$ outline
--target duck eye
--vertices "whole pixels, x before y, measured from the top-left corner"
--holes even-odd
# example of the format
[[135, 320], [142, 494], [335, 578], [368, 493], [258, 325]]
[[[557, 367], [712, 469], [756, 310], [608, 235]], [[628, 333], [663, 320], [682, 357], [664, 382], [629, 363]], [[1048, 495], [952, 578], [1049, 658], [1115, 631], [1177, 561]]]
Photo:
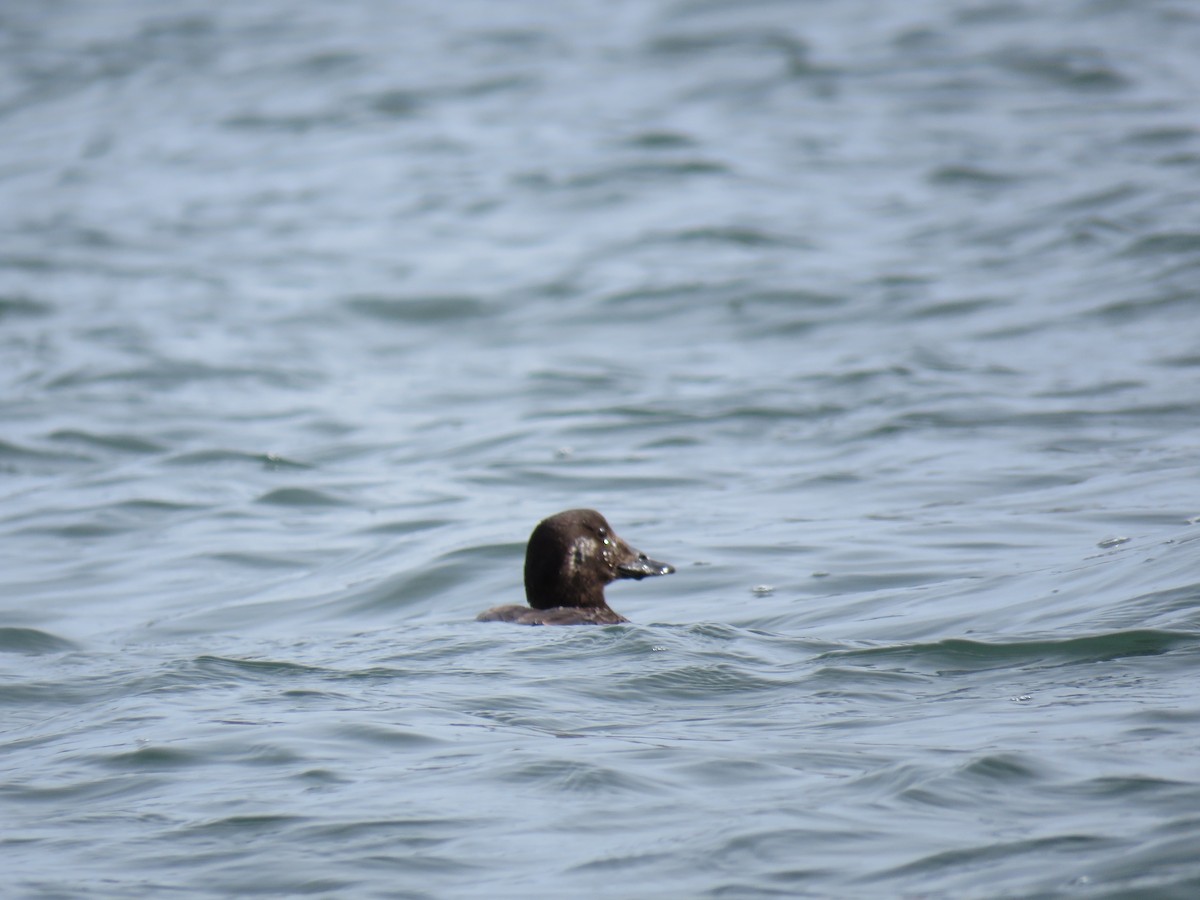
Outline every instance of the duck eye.
[[602, 542], [607, 543], [608, 541], [608, 532], [604, 527], [599, 528], [597, 533]]

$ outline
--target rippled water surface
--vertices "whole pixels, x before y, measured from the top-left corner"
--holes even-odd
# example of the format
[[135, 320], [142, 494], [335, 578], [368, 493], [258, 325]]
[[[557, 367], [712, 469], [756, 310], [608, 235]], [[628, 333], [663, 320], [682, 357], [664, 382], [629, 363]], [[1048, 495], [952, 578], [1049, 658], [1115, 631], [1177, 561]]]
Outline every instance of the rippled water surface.
[[[1200, 878], [1200, 6], [1183, 0], [745, 2], [726, 0], [306, 4], [19, 0], [0, 7], [0, 803], [7, 897], [1198, 897]], [[474, 623], [483, 607], [520, 600], [523, 541], [542, 516], [573, 506], [598, 507], [634, 545], [679, 567], [674, 576], [610, 588], [610, 600], [634, 625], [555, 629]]]

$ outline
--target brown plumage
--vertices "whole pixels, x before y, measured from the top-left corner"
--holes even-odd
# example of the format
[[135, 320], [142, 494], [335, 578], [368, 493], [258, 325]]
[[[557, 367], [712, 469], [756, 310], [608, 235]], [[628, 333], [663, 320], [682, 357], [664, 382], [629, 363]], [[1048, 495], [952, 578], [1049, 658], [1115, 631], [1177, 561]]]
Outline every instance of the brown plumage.
[[510, 605], [493, 607], [478, 615], [477, 621], [498, 621], [529, 625], [616, 624], [628, 621], [610, 608], [605, 601], [604, 587], [615, 580], [625, 578], [636, 579], [673, 573], [674, 567], [648, 558], [616, 535], [600, 513], [588, 508], [564, 511], [544, 520], [534, 529], [527, 546], [524, 573], [525, 591], [529, 606]]

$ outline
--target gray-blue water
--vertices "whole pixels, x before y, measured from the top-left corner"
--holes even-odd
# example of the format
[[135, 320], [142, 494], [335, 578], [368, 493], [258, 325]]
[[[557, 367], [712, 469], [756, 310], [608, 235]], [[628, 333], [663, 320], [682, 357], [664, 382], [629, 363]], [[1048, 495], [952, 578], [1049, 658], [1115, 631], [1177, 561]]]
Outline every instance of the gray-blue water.
[[[1190, 0], [884, 0], [236, 3], [136, 0], [12, 0], [0, 7], [0, 838], [5, 897], [1200, 897], [1200, 6]], [[570, 506], [596, 506], [632, 544], [680, 568], [674, 576], [610, 588], [611, 605], [637, 624], [597, 628], [523, 628], [472, 621], [485, 606], [520, 601], [523, 542], [539, 518]]]

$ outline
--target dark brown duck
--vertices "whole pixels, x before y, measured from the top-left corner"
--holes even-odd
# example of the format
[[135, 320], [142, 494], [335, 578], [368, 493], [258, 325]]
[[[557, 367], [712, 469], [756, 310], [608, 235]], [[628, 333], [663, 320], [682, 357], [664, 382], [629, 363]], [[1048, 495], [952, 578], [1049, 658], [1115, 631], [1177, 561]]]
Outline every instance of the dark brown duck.
[[510, 605], [493, 607], [478, 615], [477, 621], [497, 621], [528, 625], [616, 624], [629, 621], [607, 606], [603, 588], [616, 579], [634, 579], [674, 573], [674, 566], [650, 559], [617, 536], [600, 513], [589, 509], [576, 509], [559, 513], [540, 522], [533, 532], [527, 545], [524, 572], [525, 589], [528, 606]]

